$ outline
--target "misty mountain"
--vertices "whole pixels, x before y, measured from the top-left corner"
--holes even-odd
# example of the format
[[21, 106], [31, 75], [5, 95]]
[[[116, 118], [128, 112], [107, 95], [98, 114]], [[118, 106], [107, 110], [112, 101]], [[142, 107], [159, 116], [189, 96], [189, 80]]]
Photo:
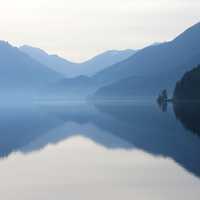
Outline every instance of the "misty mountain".
[[93, 78], [99, 81], [110, 85], [101, 89], [96, 93], [96, 97], [117, 96], [123, 97], [124, 91], [128, 96], [153, 95], [157, 95], [160, 89], [165, 88], [169, 89], [171, 94], [174, 87], [175, 83], [182, 75], [186, 71], [190, 69], [195, 65], [200, 64], [200, 22], [185, 31], [173, 40], [169, 42], [167, 42], [157, 45], [150, 46], [139, 51], [128, 59], [110, 67], [96, 74]]
[[98, 55], [91, 59], [85, 62], [81, 63], [74, 63], [60, 57], [56, 55], [50, 55], [46, 52], [38, 48], [35, 48], [30, 46], [24, 45], [19, 48], [21, 51], [27, 54], [39, 62], [60, 73], [61, 73], [67, 77], [71, 78], [77, 76], [84, 75], [91, 76], [105, 68], [126, 59], [134, 54], [137, 51], [131, 50], [127, 49], [129, 50], [118, 51], [116, 50], [108, 51]]
[[[149, 81], [149, 79], [145, 77], [141, 77], [131, 76], [132, 77], [125, 78], [105, 86], [99, 88], [91, 98], [94, 100], [94, 99], [99, 100], [97, 99], [106, 100], [119, 100], [123, 99], [130, 100], [133, 98], [144, 97], [148, 97], [148, 99], [154, 95], [152, 94], [157, 94], [159, 90], [158, 91], [158, 86], [157, 81], [156, 79], [151, 81]], [[159, 88], [159, 89], [163, 89], [161, 88], [163, 87]]]
[[0, 83], [1, 91], [4, 91], [6, 93], [10, 92], [11, 93], [13, 92], [17, 93], [20, 91], [24, 91], [24, 94], [35, 91], [39, 89], [45, 85], [51, 84], [54, 82], [59, 81], [57, 80], [62, 79], [62, 75], [61, 75], [45, 66], [36, 61], [30, 57], [23, 53], [17, 48], [12, 46], [8, 43], [3, 41], [0, 41]]
[[96, 92], [96, 90], [102, 86], [95, 80], [90, 77], [81, 75], [73, 78], [65, 78], [61, 80], [58, 80], [57, 82], [50, 85], [47, 86], [49, 87], [44, 88], [42, 94], [40, 98], [52, 98], [59, 99], [78, 100], [85, 100], [87, 97]]
[[98, 55], [91, 59], [85, 62], [80, 64], [80, 73], [84, 75], [89, 75], [89, 76], [93, 75], [98, 72], [106, 68], [122, 61], [125, 60], [136, 53], [136, 50], [128, 49], [126, 50], [120, 50], [122, 51], [117, 50], [113, 50], [107, 51], [103, 53]]
[[73, 72], [77, 70], [73, 68], [77, 67], [76, 66], [76, 64], [66, 60], [56, 55], [49, 55], [48, 53], [41, 49], [32, 47], [27, 45], [24, 45], [19, 48], [22, 52], [28, 55], [42, 64], [58, 72], [63, 74], [64, 75], [68, 75], [73, 73], [75, 73]]

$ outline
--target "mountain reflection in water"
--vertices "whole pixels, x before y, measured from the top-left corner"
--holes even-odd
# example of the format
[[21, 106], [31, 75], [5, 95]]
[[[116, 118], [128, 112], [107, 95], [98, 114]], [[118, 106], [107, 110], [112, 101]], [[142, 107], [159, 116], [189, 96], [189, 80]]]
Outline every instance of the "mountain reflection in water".
[[[20, 151], [24, 153], [29, 153], [33, 151], [37, 151], [42, 149], [49, 144], [55, 144], [59, 142], [78, 135], [90, 139], [96, 143], [101, 145], [109, 149], [123, 149], [130, 150], [135, 148], [146, 152], [156, 156], [168, 157], [172, 159], [181, 166], [198, 177], [200, 176], [200, 157], [196, 155], [200, 155], [200, 139], [195, 135], [190, 133], [184, 126], [191, 130], [198, 132], [199, 128], [197, 127], [199, 118], [195, 119], [198, 115], [186, 117], [186, 112], [181, 112], [179, 108], [174, 107], [176, 115], [174, 114], [172, 106], [168, 106], [167, 112], [163, 113], [159, 111], [156, 104], [150, 102], [142, 103], [135, 102], [131, 103], [109, 103], [92, 105], [86, 104], [81, 104], [39, 103], [33, 105], [24, 107], [5, 108], [1, 108], [0, 117], [0, 157], [5, 158], [13, 152]], [[194, 129], [190, 122], [192, 118], [195, 126]], [[178, 118], [184, 125], [183, 127], [177, 119]]]

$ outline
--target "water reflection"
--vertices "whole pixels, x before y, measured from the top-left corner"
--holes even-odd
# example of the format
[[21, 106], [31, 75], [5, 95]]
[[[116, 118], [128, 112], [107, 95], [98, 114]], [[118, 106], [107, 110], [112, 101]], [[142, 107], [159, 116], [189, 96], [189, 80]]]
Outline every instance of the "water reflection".
[[159, 107], [162, 112], [167, 112], [168, 104], [168, 102], [166, 101], [161, 102], [163, 101], [157, 101]]
[[196, 102], [191, 103], [185, 102], [178, 102], [180, 103], [175, 103], [173, 104], [174, 110], [176, 117], [182, 124], [186, 129], [191, 131], [191, 132], [200, 136], [200, 103]]
[[99, 105], [98, 107], [102, 112], [109, 113], [116, 121], [110, 125], [107, 124], [107, 129], [114, 133], [118, 136], [132, 143], [136, 147], [150, 153], [154, 155], [160, 155], [165, 157], [169, 157], [173, 159], [180, 165], [184, 167], [184, 168], [198, 176], [200, 176], [200, 158], [194, 155], [199, 155], [200, 151], [200, 140], [193, 135], [188, 133], [177, 121], [174, 115], [172, 108], [168, 107], [168, 112], [164, 114], [156, 109], [154, 105]]
[[[73, 200], [80, 200], [84, 199], [91, 200], [100, 200], [104, 199], [115, 200], [119, 200], [123, 199], [130, 200], [134, 199], [145, 200], [153, 200], [157, 199], [168, 200], [185, 199], [198, 200], [200, 193], [200, 180], [185, 171], [170, 159], [161, 158], [157, 158], [147, 153], [138, 150], [108, 149], [83, 136], [74, 136], [54, 146], [50, 145], [46, 146], [42, 151], [24, 155], [19, 152], [11, 155], [8, 159], [0, 162], [0, 175], [1, 179], [0, 186], [1, 198], [5, 200], [11, 200], [15, 199], [26, 200], [44, 199], [53, 200], [57, 199], [62, 200], [68, 199]], [[115, 136], [111, 139], [115, 140]], [[120, 141], [121, 145], [124, 142]]]
[[32, 105], [8, 107], [0, 107], [0, 157], [7, 157], [11, 153], [15, 151], [19, 151], [23, 147], [45, 134], [51, 129], [61, 124], [61, 121], [57, 119], [53, 116], [48, 115], [47, 113], [43, 112], [36, 106], [33, 103]]
[[157, 109], [157, 106], [151, 103], [135, 103], [122, 104], [118, 103], [93, 105], [83, 104], [77, 104], [73, 105], [69, 104], [37, 104], [24, 108], [1, 109], [0, 116], [0, 156], [3, 157], [9, 156], [12, 152], [20, 151], [26, 153], [42, 149], [49, 144], [56, 144], [61, 141], [80, 135], [85, 138], [87, 138], [104, 147], [115, 150], [120, 148], [128, 150], [137, 149], [141, 150], [156, 156], [168, 157], [172, 159], [187, 170], [199, 177], [200, 175], [200, 157], [195, 155], [200, 155], [200, 140], [194, 135], [190, 134], [178, 123], [171, 107], [168, 105], [168, 111], [164, 114]]

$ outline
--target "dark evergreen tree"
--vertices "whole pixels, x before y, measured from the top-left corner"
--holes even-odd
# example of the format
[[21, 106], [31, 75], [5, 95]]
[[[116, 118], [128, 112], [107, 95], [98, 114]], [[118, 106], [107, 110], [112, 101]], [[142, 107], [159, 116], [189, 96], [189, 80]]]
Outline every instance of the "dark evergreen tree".
[[194, 68], [194, 69], [190, 71], [185, 73], [181, 80], [177, 82], [174, 92], [173, 99], [176, 101], [199, 101], [200, 99], [200, 65]]

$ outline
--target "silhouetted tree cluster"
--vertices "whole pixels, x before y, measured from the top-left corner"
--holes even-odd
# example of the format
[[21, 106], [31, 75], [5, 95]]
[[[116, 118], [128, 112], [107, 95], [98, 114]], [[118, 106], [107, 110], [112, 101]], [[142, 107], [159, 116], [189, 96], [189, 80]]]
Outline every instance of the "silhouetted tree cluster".
[[173, 105], [175, 114], [177, 119], [184, 125], [184, 127], [190, 130], [194, 133], [200, 135], [200, 65], [199, 65], [190, 71], [185, 73], [181, 80], [177, 82], [174, 93], [174, 101]]
[[192, 70], [184, 74], [184, 75], [181, 80], [177, 82], [174, 93], [174, 100], [177, 101], [199, 101], [200, 99], [200, 65], [199, 65]]

